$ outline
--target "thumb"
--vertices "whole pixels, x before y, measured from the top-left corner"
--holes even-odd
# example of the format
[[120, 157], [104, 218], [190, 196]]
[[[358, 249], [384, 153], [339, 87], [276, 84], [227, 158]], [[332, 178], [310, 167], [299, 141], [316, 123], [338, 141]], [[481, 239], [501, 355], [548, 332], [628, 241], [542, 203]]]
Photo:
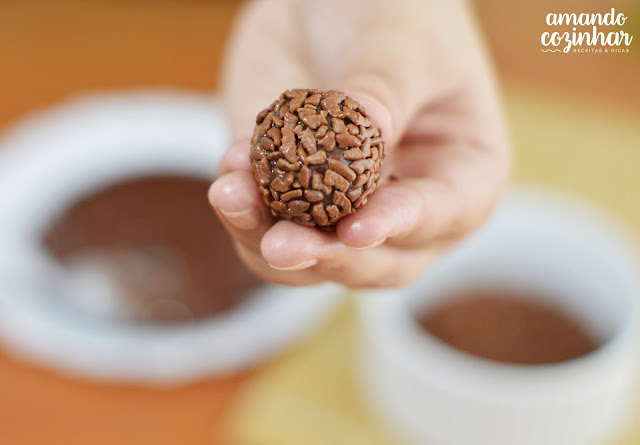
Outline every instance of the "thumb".
[[445, 63], [437, 62], [441, 58], [437, 49], [426, 47], [421, 27], [407, 25], [408, 29], [399, 34], [396, 27], [378, 27], [374, 33], [367, 34], [358, 45], [356, 54], [338, 77], [336, 89], [343, 91], [355, 100], [362, 104], [379, 128], [388, 147], [393, 150], [412, 121], [422, 109], [438, 101], [453, 90], [454, 80], [445, 67]]
[[[393, 150], [412, 121], [420, 111], [434, 101], [436, 92], [429, 86], [434, 80], [426, 68], [425, 56], [407, 45], [406, 41], [400, 43], [397, 38], [385, 39], [383, 35], [378, 34], [366, 45], [376, 47], [376, 51], [363, 51], [344, 73], [338, 84], [336, 89], [340, 90], [362, 105], [378, 127], [388, 148]], [[420, 55], [408, 56], [407, 52]]]

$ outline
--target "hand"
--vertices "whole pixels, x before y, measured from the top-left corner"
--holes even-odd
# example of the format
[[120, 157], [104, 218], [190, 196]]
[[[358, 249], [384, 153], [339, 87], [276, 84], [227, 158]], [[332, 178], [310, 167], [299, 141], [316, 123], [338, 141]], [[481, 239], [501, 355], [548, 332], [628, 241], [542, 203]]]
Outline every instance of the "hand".
[[[235, 142], [224, 158], [209, 198], [234, 240], [240, 254], [247, 265], [268, 281], [303, 286], [329, 280], [355, 287], [395, 286], [411, 281], [438, 255], [485, 220], [508, 179], [509, 157], [503, 122], [486, 55], [467, 7], [463, 0], [322, 0], [264, 0], [250, 3], [238, 20], [228, 52], [224, 81], [225, 101]], [[335, 231], [328, 233], [272, 217], [260, 196], [249, 165], [249, 142], [257, 114], [275, 100], [282, 91], [292, 88], [340, 89], [362, 104], [380, 128], [388, 155], [381, 172], [387, 176], [365, 206], [339, 222]]]

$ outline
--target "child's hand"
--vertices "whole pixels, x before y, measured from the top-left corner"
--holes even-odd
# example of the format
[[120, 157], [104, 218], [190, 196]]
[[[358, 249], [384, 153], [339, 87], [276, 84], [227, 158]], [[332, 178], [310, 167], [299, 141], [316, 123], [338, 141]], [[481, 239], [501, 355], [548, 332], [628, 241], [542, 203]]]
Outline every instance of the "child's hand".
[[[329, 1], [266, 0], [250, 3], [237, 23], [229, 51], [224, 81], [226, 103], [235, 140], [210, 191], [210, 201], [231, 233], [245, 262], [264, 279], [287, 284], [304, 285], [329, 280], [356, 287], [394, 286], [409, 282], [449, 246], [480, 224], [487, 216], [508, 179], [508, 149], [493, 82], [483, 47], [463, 0], [381, 0]], [[340, 89], [364, 106], [382, 131], [388, 155], [381, 171], [386, 178], [364, 207], [338, 222], [336, 231], [328, 233], [272, 217], [258, 193], [249, 162], [249, 142], [257, 113], [271, 104], [283, 90], [294, 88]]]

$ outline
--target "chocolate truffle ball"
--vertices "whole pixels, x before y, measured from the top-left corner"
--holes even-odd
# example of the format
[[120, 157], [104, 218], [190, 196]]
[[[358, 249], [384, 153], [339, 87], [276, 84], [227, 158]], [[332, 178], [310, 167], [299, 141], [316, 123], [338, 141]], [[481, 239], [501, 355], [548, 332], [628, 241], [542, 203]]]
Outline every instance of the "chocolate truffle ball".
[[260, 192], [273, 215], [288, 219], [300, 224], [328, 229], [344, 216], [354, 213], [359, 207], [365, 204], [378, 185], [382, 160], [385, 156], [384, 143], [377, 127], [360, 104], [338, 91], [322, 91], [311, 89], [286, 90], [269, 108], [259, 113], [251, 142], [250, 159]]

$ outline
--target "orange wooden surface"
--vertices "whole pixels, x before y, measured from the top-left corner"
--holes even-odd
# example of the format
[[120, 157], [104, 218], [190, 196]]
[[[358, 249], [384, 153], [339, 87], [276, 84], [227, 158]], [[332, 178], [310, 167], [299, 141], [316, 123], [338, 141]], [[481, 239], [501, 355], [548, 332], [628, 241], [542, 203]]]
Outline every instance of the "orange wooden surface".
[[83, 382], [59, 376], [50, 372], [24, 365], [2, 356], [0, 360], [0, 444], [53, 444], [78, 445], [147, 444], [162, 445], [166, 444], [227, 445], [223, 425], [228, 405], [249, 374], [239, 375], [223, 379], [214, 379], [181, 388], [161, 390]]
[[[573, 96], [580, 100], [587, 99], [633, 112], [640, 113], [640, 21], [640, 3], [636, 0], [546, 0], [524, 1], [494, 0], [475, 0], [476, 8], [501, 77], [508, 82], [536, 86], [556, 93], [561, 101]], [[546, 31], [553, 31], [545, 23], [547, 13], [609, 13], [612, 7], [626, 15], [627, 19], [623, 29], [634, 36], [629, 53], [617, 54], [541, 53], [540, 35]], [[618, 27], [601, 27], [604, 32], [617, 31]], [[571, 29], [566, 27], [558, 30], [563, 32]]]
[[218, 70], [226, 37], [240, 2], [232, 0], [171, 2], [167, 1], [140, 2], [98, 1], [87, 2], [37, 1], [0, 2], [0, 126], [26, 112], [56, 101], [73, 93], [104, 89], [143, 86], [171, 86], [210, 91], [217, 86]]
[[[238, 6], [236, 1], [220, 2], [33, 2], [29, 1], [1, 2], [0, 7], [0, 128], [22, 115], [75, 93], [114, 88], [165, 86], [211, 91], [216, 87], [219, 65], [226, 35]], [[0, 353], [0, 443], [16, 445], [57, 444], [151, 444], [226, 445], [220, 425], [235, 393], [249, 377], [250, 373], [222, 379], [212, 379], [182, 388], [159, 390], [91, 383], [65, 377], [27, 365]]]

